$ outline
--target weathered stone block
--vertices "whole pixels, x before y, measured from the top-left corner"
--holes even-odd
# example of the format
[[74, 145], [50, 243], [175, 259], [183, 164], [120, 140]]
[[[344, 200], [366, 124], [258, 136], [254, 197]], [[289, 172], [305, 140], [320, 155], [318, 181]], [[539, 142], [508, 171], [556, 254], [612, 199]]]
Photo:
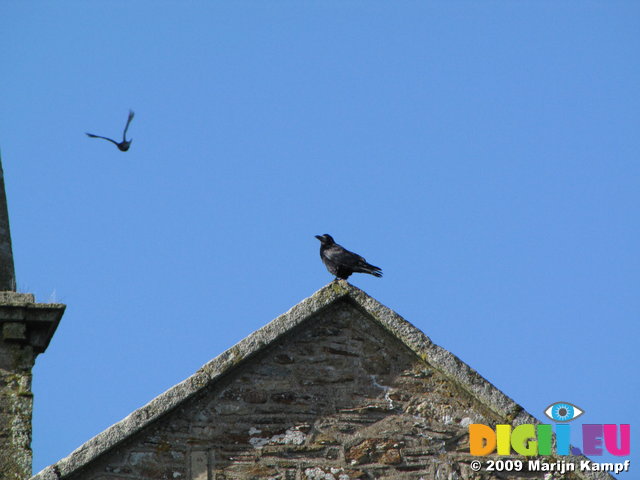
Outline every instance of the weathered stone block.
[[2, 325], [2, 338], [9, 341], [24, 340], [27, 338], [26, 325], [25, 323], [13, 322], [7, 322]]

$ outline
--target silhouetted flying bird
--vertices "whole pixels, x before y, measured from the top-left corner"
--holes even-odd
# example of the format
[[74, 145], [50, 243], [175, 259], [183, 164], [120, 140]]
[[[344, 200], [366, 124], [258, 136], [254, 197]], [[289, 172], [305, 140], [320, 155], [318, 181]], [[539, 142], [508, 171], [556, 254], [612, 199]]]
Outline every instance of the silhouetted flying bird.
[[122, 141], [118, 143], [114, 140], [103, 136], [95, 135], [90, 133], [86, 133], [86, 135], [92, 138], [99, 138], [104, 139], [111, 142], [115, 144], [120, 151], [126, 152], [130, 147], [132, 139], [126, 140], [127, 131], [131, 122], [134, 117], [134, 112], [130, 109], [127, 122], [123, 133], [123, 137]]
[[320, 256], [323, 262], [330, 273], [341, 279], [346, 279], [354, 272], [370, 274], [380, 278], [383, 274], [381, 269], [366, 262], [364, 258], [344, 248], [335, 242], [333, 238], [328, 234], [315, 236], [321, 242], [320, 251]]

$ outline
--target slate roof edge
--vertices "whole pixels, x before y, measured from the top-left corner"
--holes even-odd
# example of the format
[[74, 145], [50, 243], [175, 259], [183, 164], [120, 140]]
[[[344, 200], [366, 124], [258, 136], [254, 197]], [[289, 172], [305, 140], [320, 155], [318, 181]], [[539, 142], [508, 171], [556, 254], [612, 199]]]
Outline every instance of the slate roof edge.
[[[78, 471], [95, 459], [172, 410], [211, 383], [230, 371], [241, 362], [257, 353], [287, 333], [313, 315], [340, 299], [348, 298], [358, 307], [362, 309], [423, 360], [450, 378], [484, 405], [509, 423], [541, 423], [456, 356], [445, 349], [435, 344], [422, 332], [408, 321], [361, 290], [345, 281], [333, 281], [207, 363], [191, 376], [177, 384], [83, 444], [66, 457], [47, 467], [29, 480], [60, 480]], [[597, 480], [614, 478], [604, 472], [575, 472], [580, 478]], [[569, 462], [587, 459], [581, 457], [566, 457]]]

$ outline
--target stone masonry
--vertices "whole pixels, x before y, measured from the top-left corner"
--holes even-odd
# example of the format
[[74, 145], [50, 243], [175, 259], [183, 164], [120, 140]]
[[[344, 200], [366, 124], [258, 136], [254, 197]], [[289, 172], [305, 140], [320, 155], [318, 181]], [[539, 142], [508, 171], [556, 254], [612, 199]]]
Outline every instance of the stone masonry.
[[4, 181], [4, 175], [1, 160], [0, 161], [0, 291], [11, 291], [15, 292], [16, 288], [14, 264], [13, 258], [11, 238], [9, 222], [8, 209]]
[[[474, 473], [469, 466], [468, 424], [531, 423], [535, 420], [454, 356], [436, 346], [411, 325], [345, 282], [334, 282], [299, 306], [305, 312], [291, 311], [229, 350], [182, 383], [81, 447], [69, 457], [39, 473], [33, 480], [264, 480], [439, 479], [511, 479], [550, 478], [541, 473]], [[611, 477], [589, 477], [566, 473], [565, 479]], [[386, 323], [375, 320], [387, 316]]]
[[31, 476], [32, 462], [31, 443], [33, 398], [31, 390], [31, 371], [37, 355], [45, 351], [59, 322], [65, 307], [59, 304], [36, 304], [32, 294], [16, 293], [16, 285], [9, 220], [2, 165], [0, 160], [0, 480], [23, 480]]
[[0, 479], [5, 480], [24, 480], [31, 475], [32, 454], [31, 449], [31, 424], [33, 404], [33, 395], [31, 391], [32, 368], [37, 355], [45, 350], [56, 328], [64, 310], [64, 306], [57, 304], [35, 304], [33, 295], [10, 292], [0, 292]]

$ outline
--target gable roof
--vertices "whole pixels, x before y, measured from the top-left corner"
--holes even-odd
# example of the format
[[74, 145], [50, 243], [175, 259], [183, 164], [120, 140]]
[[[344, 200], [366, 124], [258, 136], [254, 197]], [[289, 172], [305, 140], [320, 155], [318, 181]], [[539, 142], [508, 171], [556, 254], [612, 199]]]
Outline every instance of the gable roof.
[[[30, 480], [60, 480], [76, 472], [101, 455], [143, 429], [231, 371], [242, 362], [265, 348], [320, 311], [339, 301], [348, 301], [380, 325], [431, 366], [437, 369], [467, 392], [477, 401], [506, 422], [514, 425], [541, 423], [456, 356], [435, 344], [422, 332], [402, 317], [344, 280], [337, 280], [328, 284], [306, 299], [207, 363], [194, 374], [157, 397], [82, 445], [65, 458], [39, 472]], [[612, 479], [606, 472], [576, 472], [577, 478], [594, 479]], [[567, 462], [585, 460], [583, 456], [563, 457]]]

